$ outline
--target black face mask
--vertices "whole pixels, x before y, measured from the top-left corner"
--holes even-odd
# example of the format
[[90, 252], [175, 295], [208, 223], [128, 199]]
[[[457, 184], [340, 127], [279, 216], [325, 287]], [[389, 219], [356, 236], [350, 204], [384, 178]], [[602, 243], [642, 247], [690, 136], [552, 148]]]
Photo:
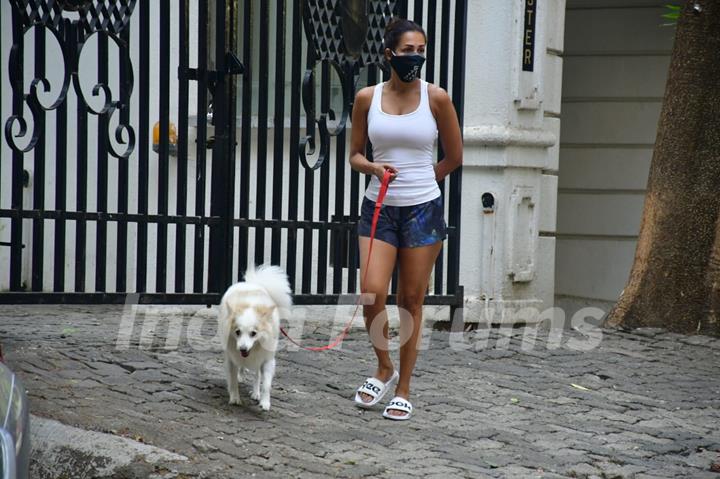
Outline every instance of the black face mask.
[[396, 72], [401, 80], [408, 83], [412, 82], [419, 77], [420, 70], [425, 62], [425, 58], [421, 55], [417, 54], [403, 55], [395, 55], [393, 51], [390, 61], [391, 66]]

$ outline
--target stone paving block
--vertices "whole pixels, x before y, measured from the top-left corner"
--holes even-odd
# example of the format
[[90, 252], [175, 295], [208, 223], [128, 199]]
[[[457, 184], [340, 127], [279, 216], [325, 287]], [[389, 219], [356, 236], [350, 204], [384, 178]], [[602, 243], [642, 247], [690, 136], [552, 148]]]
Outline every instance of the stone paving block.
[[378, 465], [368, 464], [363, 464], [361, 465], [353, 465], [342, 469], [337, 473], [336, 477], [345, 478], [350, 478], [354, 479], [357, 478], [378, 477], [383, 475], [386, 470], [384, 467]]
[[466, 464], [457, 464], [456, 466], [459, 470], [459, 477], [470, 478], [474, 479], [477, 478], [492, 478], [501, 477], [497, 470], [497, 469], [488, 468], [477, 465], [465, 463]]
[[544, 471], [520, 466], [511, 465], [498, 468], [498, 472], [502, 474], [504, 477], [513, 478], [521, 478], [525, 479], [536, 478], [543, 478], [547, 477]]
[[602, 477], [603, 472], [602, 469], [587, 463], [581, 463], [568, 466], [562, 470], [563, 473], [569, 475], [567, 476], [575, 477], [579, 479], [589, 478], [593, 476], [597, 476]]
[[600, 461], [594, 463], [594, 466], [601, 470], [604, 475], [609, 478], [626, 479], [624, 478], [631, 479], [637, 476], [636, 474], [646, 471], [648, 467], [632, 465], [622, 465], [610, 462]]

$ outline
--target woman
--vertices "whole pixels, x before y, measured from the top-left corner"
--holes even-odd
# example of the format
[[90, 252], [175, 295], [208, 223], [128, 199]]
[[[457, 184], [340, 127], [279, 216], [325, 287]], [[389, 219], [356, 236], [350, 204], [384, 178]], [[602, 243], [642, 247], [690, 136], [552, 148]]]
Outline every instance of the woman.
[[[462, 140], [456, 111], [446, 91], [419, 79], [419, 71], [423, 64], [427, 39], [424, 30], [414, 22], [404, 19], [394, 19], [386, 28], [384, 39], [385, 57], [391, 66], [391, 77], [389, 81], [360, 90], [356, 96], [352, 114], [350, 164], [353, 169], [373, 176], [365, 194], [358, 225], [361, 273], [364, 279], [369, 245], [370, 230], [374, 206], [385, 170], [391, 170], [391, 181], [380, 213], [367, 279], [361, 286], [363, 292], [374, 294], [374, 304], [364, 306], [365, 323], [378, 361], [377, 371], [356, 391], [355, 400], [358, 406], [367, 408], [379, 402], [388, 390], [395, 384], [394, 398], [385, 409], [383, 417], [398, 420], [408, 420], [413, 412], [410, 397], [410, 380], [416, 361], [422, 323], [422, 305], [432, 269], [446, 235], [443, 200], [437, 183], [462, 164]], [[388, 326], [385, 306], [391, 277], [397, 260], [399, 267], [398, 304], [400, 315], [400, 373], [394, 368], [388, 350]], [[445, 155], [444, 159], [434, 165], [433, 156], [438, 135]], [[369, 162], [364, 153], [368, 139], [372, 142], [374, 162]]]

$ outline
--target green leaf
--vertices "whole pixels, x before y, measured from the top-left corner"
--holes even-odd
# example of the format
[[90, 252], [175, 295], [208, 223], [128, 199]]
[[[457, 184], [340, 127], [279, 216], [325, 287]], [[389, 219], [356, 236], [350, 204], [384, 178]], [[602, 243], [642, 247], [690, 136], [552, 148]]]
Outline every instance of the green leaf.
[[682, 7], [680, 5], [670, 4], [666, 4], [665, 7], [667, 9], [666, 13], [662, 14], [661, 17], [666, 19], [671, 20], [671, 23], [662, 25], [665, 26], [669, 26], [673, 25], [677, 23], [681, 14]]

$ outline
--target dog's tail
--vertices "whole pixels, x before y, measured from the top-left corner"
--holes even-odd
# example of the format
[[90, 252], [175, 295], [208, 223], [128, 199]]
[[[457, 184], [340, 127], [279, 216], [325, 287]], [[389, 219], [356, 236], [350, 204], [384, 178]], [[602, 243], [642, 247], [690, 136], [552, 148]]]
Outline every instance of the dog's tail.
[[261, 265], [257, 268], [251, 263], [246, 271], [244, 281], [258, 285], [266, 290], [279, 309], [283, 317], [288, 316], [292, 305], [292, 294], [287, 274], [279, 266], [266, 264]]

